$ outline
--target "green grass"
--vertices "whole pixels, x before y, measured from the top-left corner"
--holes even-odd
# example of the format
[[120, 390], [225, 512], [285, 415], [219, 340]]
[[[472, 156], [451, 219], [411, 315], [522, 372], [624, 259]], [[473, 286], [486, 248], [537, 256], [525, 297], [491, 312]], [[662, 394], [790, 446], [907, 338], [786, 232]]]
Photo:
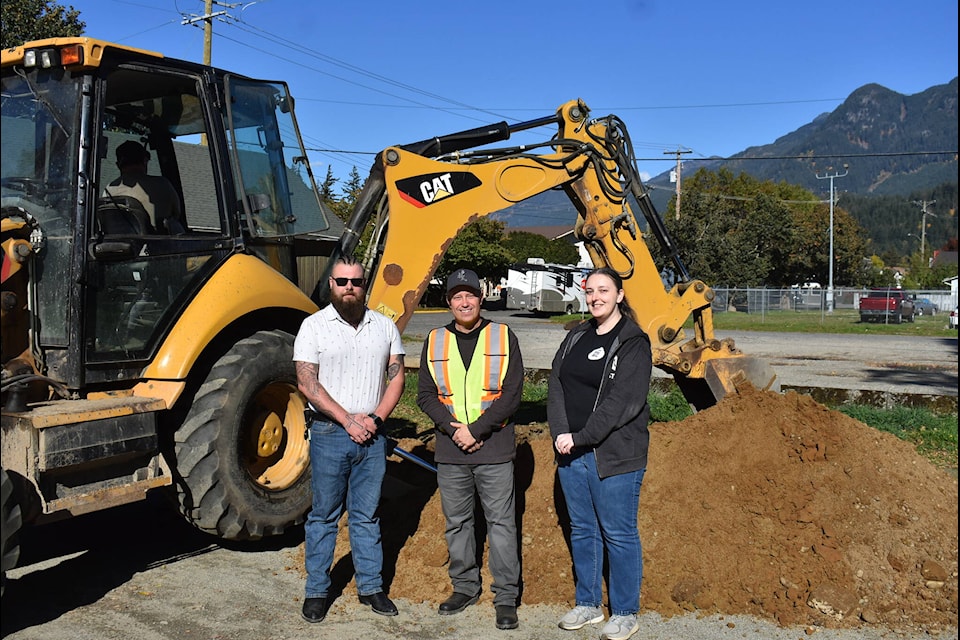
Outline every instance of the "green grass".
[[913, 444], [917, 452], [941, 467], [957, 467], [958, 445], [958, 414], [946, 415], [937, 415], [925, 409], [902, 407], [887, 409], [858, 405], [845, 405], [837, 408], [840, 412], [881, 431], [889, 432], [901, 439]]
[[[958, 417], [956, 413], [940, 415], [926, 409], [901, 407], [885, 409], [860, 405], [843, 405], [833, 408], [869, 426], [892, 434], [912, 444], [918, 453], [941, 468], [956, 468], [958, 457]], [[416, 405], [417, 373], [407, 373], [404, 393], [398, 406], [389, 419], [389, 432], [392, 438], [417, 438], [423, 440], [429, 438], [433, 427], [432, 423]], [[516, 423], [521, 425], [546, 424], [547, 381], [541, 380], [525, 382], [520, 409], [515, 416]], [[693, 413], [679, 389], [673, 386], [668, 393], [651, 392], [649, 398], [651, 406], [651, 420], [657, 422], [681, 421]]]
[[[772, 311], [764, 313], [721, 312], [713, 314], [714, 328], [718, 330], [735, 330], [781, 332], [917, 336], [932, 337], [957, 337], [957, 330], [947, 328], [948, 315], [945, 311], [933, 316], [918, 316], [913, 323], [905, 322], [901, 324], [861, 323], [857, 311], [849, 309], [838, 309], [831, 314], [814, 311]], [[551, 320], [561, 324], [573, 319], [580, 320], [580, 314], [553, 316]], [[689, 329], [693, 326], [691, 318], [683, 325]]]

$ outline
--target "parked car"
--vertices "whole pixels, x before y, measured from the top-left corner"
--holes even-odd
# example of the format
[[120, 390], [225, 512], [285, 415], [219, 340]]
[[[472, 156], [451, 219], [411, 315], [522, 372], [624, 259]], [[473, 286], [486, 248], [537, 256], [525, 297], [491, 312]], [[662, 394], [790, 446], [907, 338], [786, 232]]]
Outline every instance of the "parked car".
[[958, 328], [958, 309], [956, 306], [955, 309], [950, 312], [949, 319], [949, 328], [956, 329]]
[[927, 298], [914, 299], [915, 314], [919, 316], [927, 315], [934, 316], [939, 310], [938, 306]]

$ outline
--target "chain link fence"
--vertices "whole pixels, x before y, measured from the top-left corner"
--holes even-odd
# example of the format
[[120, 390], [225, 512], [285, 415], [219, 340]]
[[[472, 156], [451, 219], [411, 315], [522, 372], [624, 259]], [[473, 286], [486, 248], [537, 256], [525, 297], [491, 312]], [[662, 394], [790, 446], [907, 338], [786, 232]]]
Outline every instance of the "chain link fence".
[[[812, 311], [823, 312], [829, 310], [826, 288], [817, 287], [767, 288], [714, 288], [715, 297], [712, 303], [713, 313], [732, 311], [762, 314], [771, 311]], [[926, 299], [936, 305], [936, 313], [945, 314], [957, 306], [957, 294], [947, 290], [907, 290], [907, 294], [918, 299]], [[860, 298], [867, 294], [868, 289], [840, 288], [834, 287], [834, 310], [858, 310]]]

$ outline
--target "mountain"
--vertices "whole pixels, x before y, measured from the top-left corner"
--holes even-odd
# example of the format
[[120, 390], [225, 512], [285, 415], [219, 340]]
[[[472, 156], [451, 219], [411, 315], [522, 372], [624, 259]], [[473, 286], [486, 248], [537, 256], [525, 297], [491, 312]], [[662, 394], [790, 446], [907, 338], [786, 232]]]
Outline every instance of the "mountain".
[[[957, 182], [958, 117], [957, 112], [958, 78], [913, 95], [903, 95], [877, 84], [868, 84], [856, 90], [833, 112], [821, 114], [812, 121], [766, 145], [750, 147], [728, 159], [686, 160], [683, 165], [684, 176], [703, 168], [715, 171], [723, 167], [737, 174], [744, 172], [760, 180], [783, 181], [802, 186], [814, 193], [823, 193], [826, 182], [815, 177], [847, 168], [848, 174], [837, 182], [844, 192], [865, 195], [904, 196], [948, 182]], [[543, 225], [564, 217], [557, 209], [569, 210], [570, 206], [562, 192], [551, 192], [508, 208], [497, 216], [511, 227]], [[648, 181], [653, 202], [662, 213], [675, 191], [667, 171]], [[921, 155], [917, 153], [952, 150], [953, 154]]]

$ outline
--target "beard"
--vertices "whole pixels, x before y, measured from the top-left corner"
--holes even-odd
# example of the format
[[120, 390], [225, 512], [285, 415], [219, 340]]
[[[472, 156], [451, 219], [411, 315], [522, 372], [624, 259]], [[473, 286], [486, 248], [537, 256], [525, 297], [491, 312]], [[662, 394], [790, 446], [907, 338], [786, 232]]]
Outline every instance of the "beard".
[[363, 318], [366, 310], [365, 302], [362, 298], [356, 295], [345, 297], [341, 294], [334, 293], [331, 297], [331, 303], [343, 319], [354, 327], [358, 325]]

